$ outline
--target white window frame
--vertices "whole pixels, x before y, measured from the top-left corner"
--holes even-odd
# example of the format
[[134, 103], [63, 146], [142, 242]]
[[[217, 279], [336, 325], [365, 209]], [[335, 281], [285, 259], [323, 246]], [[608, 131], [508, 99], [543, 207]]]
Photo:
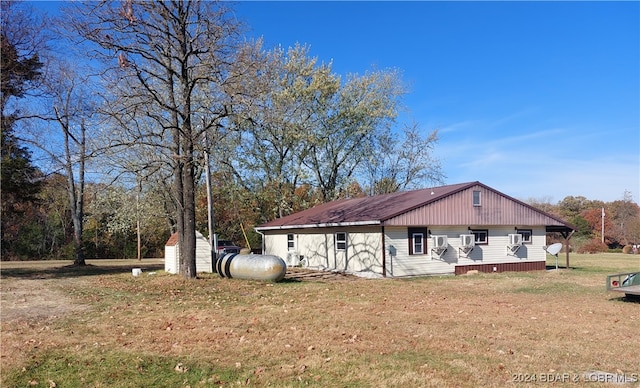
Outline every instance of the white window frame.
[[[347, 241], [348, 237], [346, 232], [336, 232], [335, 235], [335, 247], [336, 251], [346, 251], [348, 246]], [[344, 236], [344, 239], [339, 239], [339, 236]]]
[[[425, 237], [423, 233], [413, 233], [412, 236], [413, 250], [413, 254], [417, 255], [426, 253], [425, 252], [425, 246], [424, 248], [425, 241], [424, 237]], [[418, 244], [416, 237], [419, 236], [420, 241]], [[420, 249], [417, 249], [419, 245]]]
[[287, 251], [291, 252], [296, 250], [296, 246], [295, 235], [293, 234], [287, 234]]
[[516, 229], [516, 234], [521, 234], [522, 238], [522, 243], [525, 244], [532, 244], [533, 234], [533, 233], [532, 229]]
[[474, 190], [472, 196], [472, 202], [474, 207], [478, 207], [481, 206], [482, 202], [482, 192], [477, 190]]
[[[474, 244], [477, 245], [488, 245], [489, 233], [489, 231], [485, 229], [474, 229], [476, 230], [471, 230], [470, 233], [474, 235]], [[480, 234], [481, 235], [485, 235], [485, 239], [483, 240], [479, 239]]]

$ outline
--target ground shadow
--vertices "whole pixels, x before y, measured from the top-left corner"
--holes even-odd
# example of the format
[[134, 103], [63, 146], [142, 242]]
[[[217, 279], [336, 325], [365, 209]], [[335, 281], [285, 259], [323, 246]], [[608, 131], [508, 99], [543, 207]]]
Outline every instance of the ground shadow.
[[640, 296], [630, 295], [624, 295], [626, 296], [622, 296], [609, 299], [611, 301], [616, 301], [620, 302], [631, 303], [640, 304]]
[[144, 261], [138, 264], [116, 265], [98, 265], [88, 264], [84, 266], [66, 265], [57, 267], [37, 268], [39, 267], [2, 268], [0, 275], [1, 278], [38, 279], [53, 279], [103, 275], [109, 275], [125, 273], [131, 274], [133, 268], [141, 268], [143, 272], [155, 271], [164, 269], [164, 264], [146, 263]]
[[[556, 268], [556, 266], [554, 265], [546, 265], [546, 270], [555, 270]], [[568, 268], [564, 265], [558, 265], [558, 270], [563, 270]], [[578, 267], [571, 267], [570, 265], [569, 269], [575, 269]]]

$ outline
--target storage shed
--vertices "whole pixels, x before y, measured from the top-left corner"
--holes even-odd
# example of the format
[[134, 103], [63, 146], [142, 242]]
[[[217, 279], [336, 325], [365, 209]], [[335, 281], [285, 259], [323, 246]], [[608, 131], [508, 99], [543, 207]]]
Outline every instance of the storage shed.
[[351, 272], [366, 271], [392, 277], [439, 274], [460, 274], [472, 270], [487, 272], [542, 270], [546, 268], [546, 235], [550, 232], [559, 232], [568, 240], [575, 228], [562, 220], [476, 181], [472, 182], [361, 198], [353, 198], [329, 202], [261, 225], [255, 228], [263, 237], [263, 250], [265, 254], [283, 257], [289, 266], [299, 265]]
[[[200, 232], [196, 231], [196, 272], [212, 272], [212, 259], [211, 246], [209, 242]], [[169, 273], [176, 274], [179, 272], [179, 249], [178, 234], [174, 232], [165, 244], [165, 271]]]

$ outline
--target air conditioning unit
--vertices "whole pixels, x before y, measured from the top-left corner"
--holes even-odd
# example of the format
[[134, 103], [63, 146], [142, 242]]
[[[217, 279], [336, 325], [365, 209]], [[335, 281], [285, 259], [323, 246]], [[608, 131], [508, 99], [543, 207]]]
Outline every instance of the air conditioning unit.
[[509, 245], [515, 245], [519, 246], [522, 245], [522, 235], [520, 234], [509, 234]]
[[475, 236], [472, 234], [464, 234], [460, 235], [460, 244], [459, 251], [463, 252], [465, 255], [472, 251], [475, 244]]
[[446, 235], [433, 235], [432, 237], [431, 235], [432, 243], [432, 248], [446, 248], [448, 243]]
[[445, 235], [431, 235], [431, 247], [432, 259], [434, 255], [439, 259], [444, 254], [447, 249], [448, 245], [447, 236]]
[[514, 254], [516, 253], [518, 249], [522, 246], [522, 240], [523, 242], [522, 235], [520, 234], [510, 234], [508, 235], [509, 241], [509, 243], [507, 247], [510, 252]]
[[299, 266], [300, 264], [300, 257], [297, 252], [293, 251], [288, 251], [287, 256], [286, 262], [287, 266]]
[[475, 236], [472, 234], [464, 234], [460, 235], [460, 243], [461, 247], [473, 247], [475, 244]]

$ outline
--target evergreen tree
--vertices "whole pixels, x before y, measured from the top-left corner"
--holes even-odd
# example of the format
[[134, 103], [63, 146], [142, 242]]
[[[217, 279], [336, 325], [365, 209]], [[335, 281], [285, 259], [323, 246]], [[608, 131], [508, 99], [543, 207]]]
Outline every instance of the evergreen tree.
[[30, 152], [20, 144], [15, 132], [15, 126], [20, 117], [20, 112], [15, 106], [15, 101], [24, 97], [42, 75], [41, 70], [43, 65], [33, 47], [24, 47], [26, 40], [20, 39], [31, 32], [22, 30], [23, 23], [13, 16], [25, 14], [14, 13], [15, 3], [2, 1], [2, 27], [0, 35], [1, 49], [0, 61], [1, 89], [0, 101], [1, 119], [1, 181], [2, 195], [1, 206], [2, 212], [1, 221], [2, 259], [11, 258], [22, 252], [13, 252], [17, 246], [26, 246], [17, 241], [24, 234], [20, 231], [28, 227], [33, 218], [24, 216], [30, 211], [34, 211], [33, 204], [40, 189], [40, 183], [42, 175], [38, 169], [32, 165]]

